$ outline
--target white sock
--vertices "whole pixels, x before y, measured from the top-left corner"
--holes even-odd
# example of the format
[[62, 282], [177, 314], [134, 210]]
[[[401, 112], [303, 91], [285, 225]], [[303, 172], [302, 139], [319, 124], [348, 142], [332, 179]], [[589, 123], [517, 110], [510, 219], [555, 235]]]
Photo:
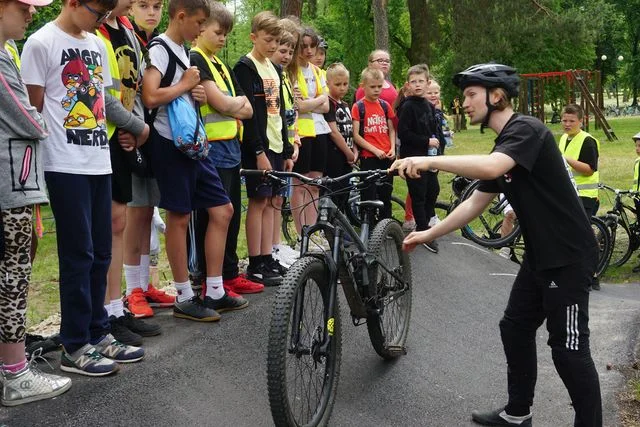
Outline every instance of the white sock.
[[175, 281], [174, 283], [177, 292], [176, 301], [179, 302], [183, 302], [192, 298], [194, 294], [189, 281], [180, 283]]
[[110, 303], [105, 305], [104, 306], [104, 307], [107, 313], [107, 317], [111, 317], [113, 314], [112, 308]]
[[215, 300], [219, 299], [223, 297], [225, 293], [223, 286], [223, 280], [222, 276], [218, 276], [214, 277], [206, 277], [206, 285], [205, 296], [210, 297]]
[[148, 254], [144, 255], [143, 253], [140, 258], [140, 286], [144, 292], [148, 291], [150, 274], [149, 270], [150, 260], [150, 255]]
[[140, 280], [140, 265], [126, 265], [126, 263], [123, 267], [125, 280], [126, 284], [126, 295], [130, 295], [134, 289], [139, 288]]
[[117, 318], [125, 316], [124, 315], [124, 308], [122, 299], [114, 299], [116, 300], [111, 300], [110, 304], [111, 310], [111, 314]]

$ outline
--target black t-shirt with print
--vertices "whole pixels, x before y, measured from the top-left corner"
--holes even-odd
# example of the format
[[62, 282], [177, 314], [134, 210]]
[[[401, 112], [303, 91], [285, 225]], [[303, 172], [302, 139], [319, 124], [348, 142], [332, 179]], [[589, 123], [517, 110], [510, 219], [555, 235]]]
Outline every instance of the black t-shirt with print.
[[[200, 71], [200, 80], [209, 80], [215, 82], [215, 80], [206, 61], [200, 53], [191, 51], [190, 54], [190, 64], [193, 66], [197, 66]], [[244, 96], [244, 93], [240, 85], [239, 85], [231, 68], [227, 67], [231, 78], [231, 82], [229, 82], [224, 73], [222, 67], [222, 65], [216, 62], [212, 61], [213, 65], [221, 76], [228, 90], [230, 89], [230, 84], [232, 84], [235, 91], [235, 96]]]
[[343, 136], [348, 147], [352, 148], [354, 143], [353, 138], [353, 125], [350, 108], [348, 104], [342, 101], [338, 101], [331, 98], [329, 100], [329, 111], [323, 115], [327, 122], [336, 122], [339, 133]]
[[596, 242], [589, 222], [553, 136], [546, 126], [533, 117], [514, 114], [497, 137], [492, 152], [499, 152], [508, 155], [516, 162], [516, 166], [504, 175], [494, 180], [480, 182], [479, 191], [491, 193], [504, 193], [516, 213], [523, 235], [527, 260], [533, 269], [537, 271], [564, 266], [577, 262], [595, 250]]
[[118, 22], [118, 28], [114, 28], [109, 25], [105, 25], [109, 35], [109, 38], [114, 50], [120, 72], [122, 98], [123, 105], [130, 111], [132, 111], [134, 99], [136, 95], [140, 64], [135, 50], [130, 44], [130, 40], [121, 24]]

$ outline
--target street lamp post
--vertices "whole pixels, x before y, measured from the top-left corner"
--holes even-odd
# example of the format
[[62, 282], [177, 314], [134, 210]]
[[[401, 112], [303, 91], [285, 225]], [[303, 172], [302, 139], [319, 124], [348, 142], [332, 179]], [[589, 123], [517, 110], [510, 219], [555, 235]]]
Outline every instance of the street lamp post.
[[605, 93], [604, 86], [605, 81], [604, 76], [604, 64], [607, 59], [607, 55], [603, 54], [600, 58], [601, 59], [600, 66], [600, 79], [601, 95], [600, 104], [599, 106], [602, 111], [604, 108], [604, 91]]
[[[618, 110], [619, 109], [619, 105], [618, 88], [618, 71], [616, 66], [615, 79], [614, 83], [615, 85], [616, 106]], [[623, 55], [619, 55], [617, 58], [618, 62], [622, 62], [624, 59]]]

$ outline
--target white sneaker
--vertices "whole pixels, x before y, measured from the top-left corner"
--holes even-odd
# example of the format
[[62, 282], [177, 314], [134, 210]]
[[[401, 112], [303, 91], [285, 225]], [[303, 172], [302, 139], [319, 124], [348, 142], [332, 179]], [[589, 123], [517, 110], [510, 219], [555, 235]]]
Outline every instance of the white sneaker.
[[439, 217], [436, 215], [430, 219], [428, 226], [429, 224], [429, 227], [432, 227], [439, 223], [440, 221]]
[[286, 264], [292, 265], [299, 257], [299, 252], [293, 249], [287, 245], [282, 244], [274, 245], [274, 255], [283, 265]]
[[510, 259], [511, 257], [511, 249], [508, 247], [503, 247], [499, 250], [498, 254], [502, 257], [506, 259]]

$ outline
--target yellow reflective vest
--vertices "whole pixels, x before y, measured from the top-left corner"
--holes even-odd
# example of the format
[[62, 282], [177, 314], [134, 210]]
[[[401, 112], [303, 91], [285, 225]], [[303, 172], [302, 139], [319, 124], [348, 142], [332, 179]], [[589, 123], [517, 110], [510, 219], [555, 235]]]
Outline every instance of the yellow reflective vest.
[[21, 63], [19, 54], [18, 49], [14, 42], [10, 40], [5, 43], [5, 48], [7, 51], [12, 57], [18, 69], [22, 68], [21, 67]]
[[[586, 176], [582, 175], [571, 168], [573, 174], [577, 185], [579, 196], [590, 198], [598, 198], [599, 171], [597, 170], [590, 176]], [[594, 137], [585, 131], [581, 131], [568, 142], [568, 135], [564, 134], [560, 139], [559, 148], [562, 154], [570, 158], [577, 160], [579, 157], [584, 141], [587, 136]], [[600, 142], [594, 138], [596, 142], [597, 150], [599, 155], [600, 149]]]
[[[112, 80], [112, 85], [107, 90], [110, 95], [119, 100], [121, 100], [121, 84], [120, 71], [118, 65], [118, 63], [113, 46], [109, 38], [99, 30], [95, 30], [98, 37], [102, 39], [106, 46], [107, 58], [110, 73]], [[110, 140], [116, 130], [116, 126], [112, 122], [107, 119], [107, 131], [108, 137]]]
[[639, 157], [635, 159], [634, 168], [634, 178], [632, 191], [640, 191], [640, 157]]
[[[324, 93], [321, 84], [321, 80], [318, 67], [310, 63], [307, 65], [311, 68], [315, 78], [316, 88], [315, 94], [310, 95], [308, 89], [301, 67], [298, 67], [297, 80], [299, 89], [303, 100], [311, 99], [315, 98]], [[306, 113], [299, 113], [297, 123], [299, 136], [302, 138], [307, 137], [315, 137], [316, 135], [314, 122], [311, 111]]]
[[[225, 141], [235, 138], [238, 134], [238, 121], [233, 117], [222, 114], [217, 111], [207, 103], [200, 106], [201, 115], [203, 119], [208, 140], [212, 142], [217, 141]], [[200, 49], [195, 47], [190, 50], [198, 53], [205, 59], [215, 83], [218, 87], [225, 95], [235, 97], [235, 90], [231, 76], [226, 66], [219, 58], [214, 55], [213, 59], [221, 68], [224, 74], [224, 78], [220, 73], [217, 68], [213, 66], [212, 60]]]
[[[295, 102], [292, 87], [287, 75], [286, 72], [282, 73], [283, 82], [283, 86], [285, 90], [284, 101], [285, 109], [289, 111], [294, 110], [295, 106]], [[292, 125], [288, 126], [288, 139], [291, 144], [294, 143], [297, 130], [297, 119]]]

